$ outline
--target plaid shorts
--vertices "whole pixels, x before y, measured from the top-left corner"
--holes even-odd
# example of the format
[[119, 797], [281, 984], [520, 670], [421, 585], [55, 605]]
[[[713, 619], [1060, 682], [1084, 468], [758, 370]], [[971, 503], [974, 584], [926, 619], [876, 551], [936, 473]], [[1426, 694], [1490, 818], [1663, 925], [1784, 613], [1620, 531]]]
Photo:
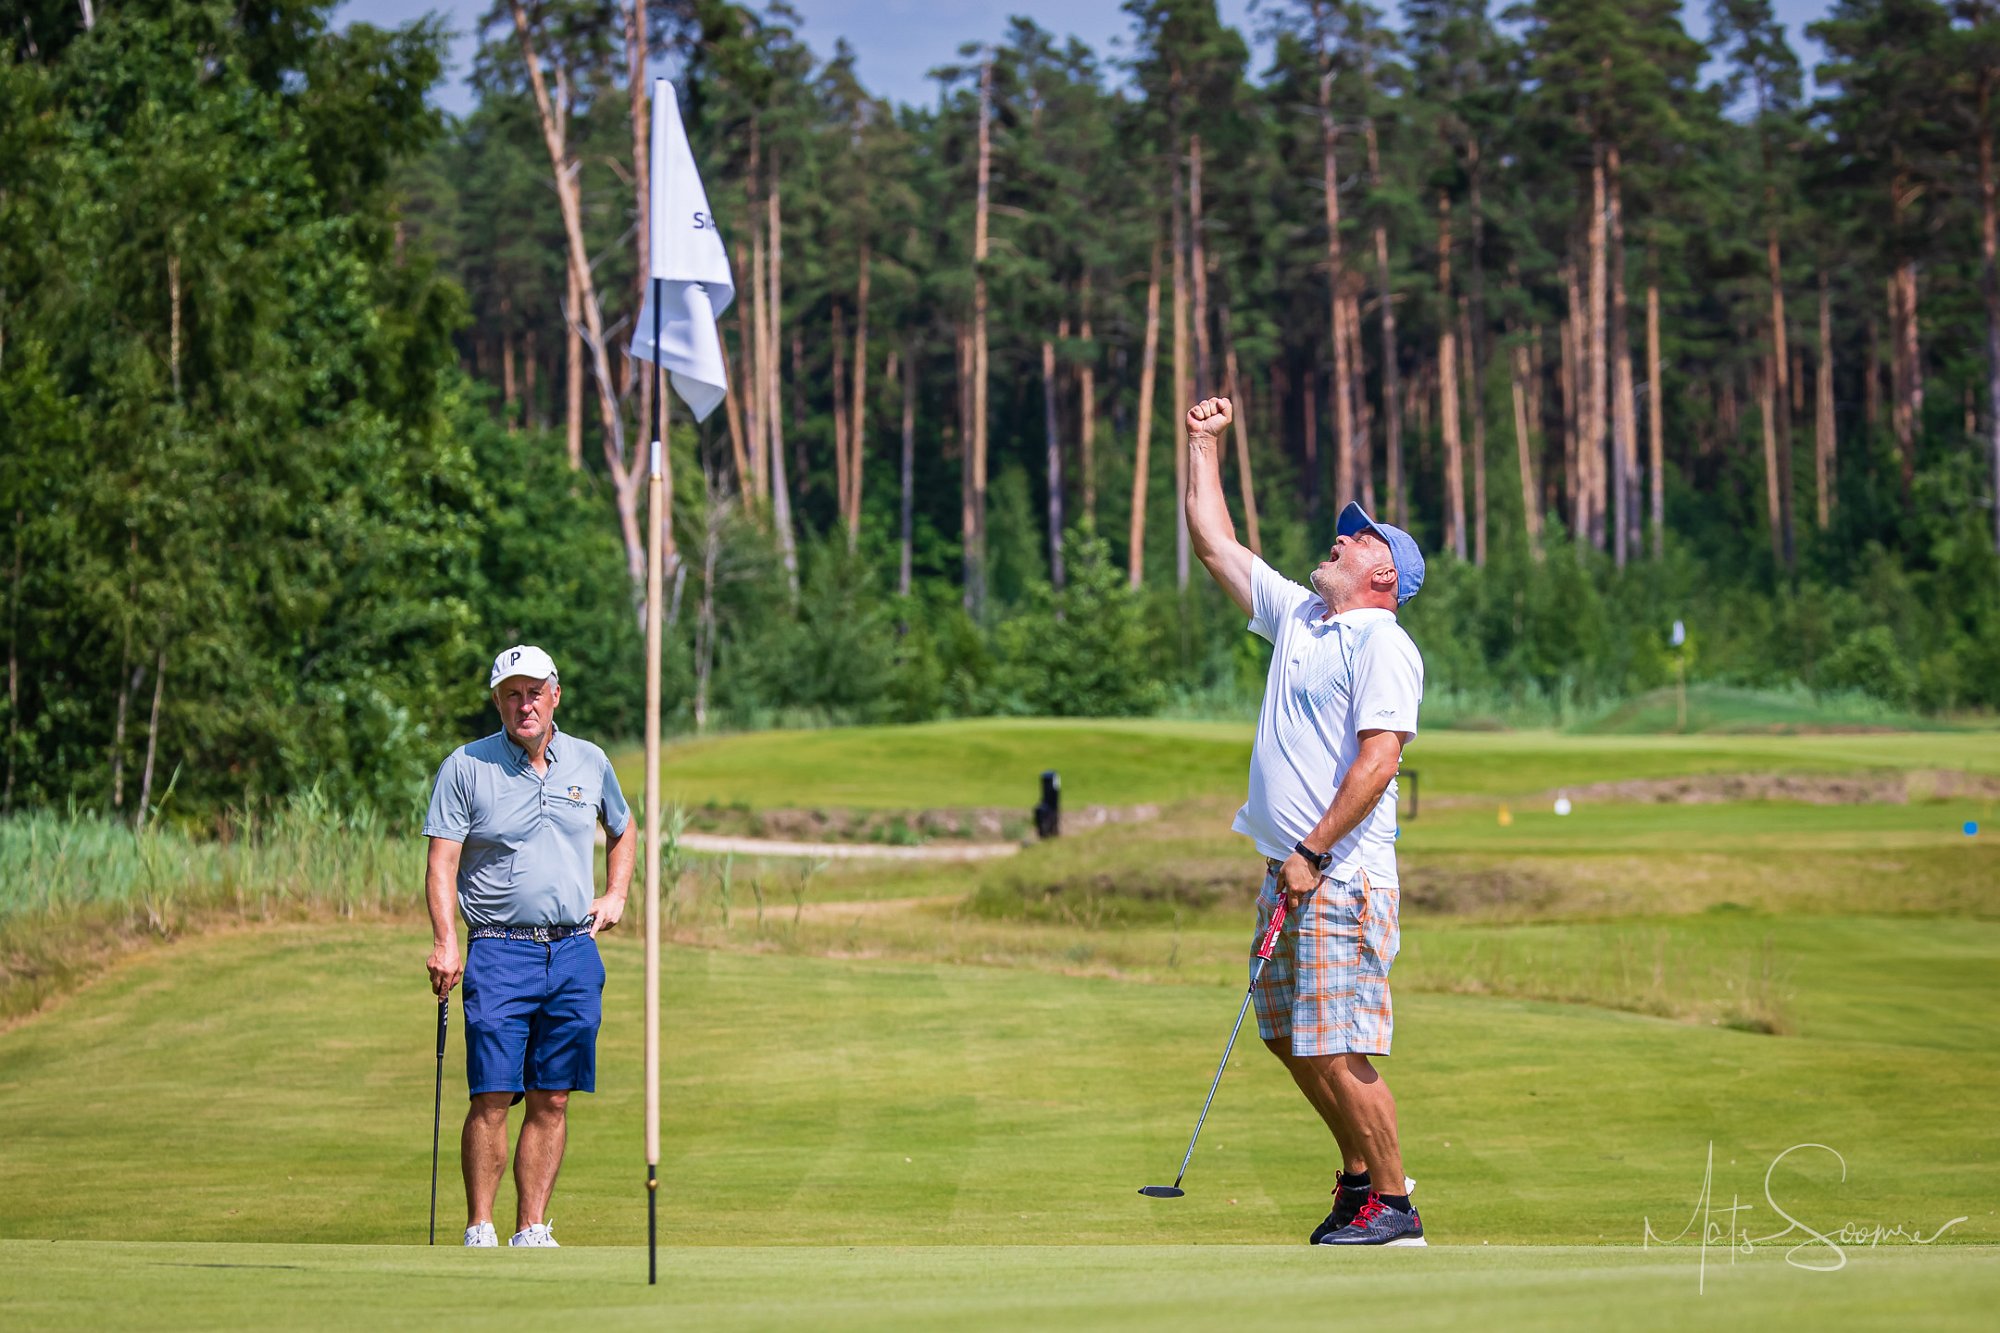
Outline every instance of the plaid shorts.
[[[1349, 1053], [1388, 1055], [1394, 1031], [1388, 974], [1399, 947], [1398, 888], [1369, 886], [1364, 873], [1347, 880], [1321, 879], [1317, 891], [1285, 923], [1254, 992], [1259, 1032], [1266, 1041], [1290, 1036], [1294, 1055], [1315, 1056]], [[1269, 863], [1258, 901], [1258, 940], [1280, 898], [1276, 861]]]

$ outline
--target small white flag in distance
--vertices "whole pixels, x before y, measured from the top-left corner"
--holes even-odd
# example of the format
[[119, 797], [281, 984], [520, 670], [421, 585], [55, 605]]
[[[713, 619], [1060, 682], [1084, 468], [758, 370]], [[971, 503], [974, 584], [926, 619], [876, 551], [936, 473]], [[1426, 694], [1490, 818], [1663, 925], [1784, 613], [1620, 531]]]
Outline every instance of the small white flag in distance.
[[[658, 78], [653, 89], [650, 196], [650, 270], [645, 301], [629, 349], [633, 357], [663, 364], [674, 388], [699, 422], [724, 400], [727, 389], [727, 370], [716, 322], [734, 300], [734, 286], [725, 249], [691, 151], [671, 82]], [[660, 307], [659, 348], [654, 347], [654, 303], [657, 295]]]
[[1684, 623], [1680, 620], [1674, 620], [1671, 630], [1670, 646], [1678, 648], [1684, 645], [1686, 640], [1686, 634]]

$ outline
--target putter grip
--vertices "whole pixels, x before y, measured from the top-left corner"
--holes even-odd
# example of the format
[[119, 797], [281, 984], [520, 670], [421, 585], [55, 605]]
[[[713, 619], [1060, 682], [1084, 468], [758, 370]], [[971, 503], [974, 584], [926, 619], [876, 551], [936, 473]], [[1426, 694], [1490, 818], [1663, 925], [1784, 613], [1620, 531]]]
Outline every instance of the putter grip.
[[1271, 958], [1277, 938], [1283, 927], [1288, 911], [1286, 900], [1281, 892], [1256, 952], [1256, 957], [1266, 960]]
[[437, 1055], [440, 1060], [445, 1055], [448, 1027], [449, 1006], [449, 999], [447, 995], [439, 1000], [437, 1036]]

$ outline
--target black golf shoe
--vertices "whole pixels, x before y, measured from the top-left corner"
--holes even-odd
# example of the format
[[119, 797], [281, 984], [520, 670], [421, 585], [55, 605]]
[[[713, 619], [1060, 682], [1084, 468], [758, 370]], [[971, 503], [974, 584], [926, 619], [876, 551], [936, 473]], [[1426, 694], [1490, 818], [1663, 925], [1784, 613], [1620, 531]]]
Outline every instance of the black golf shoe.
[[[1371, 1186], [1348, 1187], [1337, 1185], [1333, 1192], [1334, 1206], [1327, 1216], [1314, 1228], [1307, 1243], [1316, 1245], [1322, 1243], [1327, 1236], [1348, 1226], [1357, 1215], [1371, 1192]], [[1413, 1193], [1417, 1182], [1405, 1176], [1405, 1195]]]
[[1324, 1237], [1318, 1244], [1327, 1245], [1426, 1246], [1421, 1220], [1414, 1207], [1407, 1213], [1389, 1207], [1372, 1192], [1347, 1226]]
[[1349, 1188], [1337, 1185], [1333, 1193], [1334, 1203], [1330, 1212], [1314, 1229], [1309, 1237], [1309, 1244], [1318, 1245], [1330, 1234], [1346, 1227], [1352, 1222], [1369, 1196], [1370, 1190], [1367, 1186]]

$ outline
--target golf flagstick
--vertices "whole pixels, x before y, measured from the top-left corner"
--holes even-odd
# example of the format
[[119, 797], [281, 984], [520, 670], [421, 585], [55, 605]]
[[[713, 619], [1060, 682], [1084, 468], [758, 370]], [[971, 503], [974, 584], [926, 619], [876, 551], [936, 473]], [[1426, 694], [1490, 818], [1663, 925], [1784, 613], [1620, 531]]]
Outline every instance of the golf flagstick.
[[[663, 589], [664, 425], [667, 414], [661, 365], [656, 359], [653, 374], [654, 439], [651, 444], [648, 509], [648, 552], [645, 693], [646, 707], [645, 870], [645, 1145], [647, 1176], [648, 1285], [657, 1283], [657, 1172], [659, 1136], [660, 827], [660, 750], [661, 630]], [[659, 346], [663, 283], [656, 277], [653, 281], [653, 345]]]
[[1232, 1051], [1233, 1047], [1263, 971], [1270, 959], [1287, 915], [1287, 904], [1281, 888], [1268, 925], [1260, 940], [1250, 982], [1216, 1071], [1182, 1163], [1173, 1186], [1146, 1186], [1137, 1191], [1144, 1196], [1161, 1198], [1180, 1197], [1185, 1193], [1180, 1187], [1190, 1163], [1195, 1146]]
[[436, 1081], [434, 1095], [433, 1151], [431, 1179], [429, 1244], [435, 1245], [436, 1199], [441, 1111], [442, 1065], [447, 1041], [449, 1006], [449, 992], [438, 999], [436, 1043]]
[[629, 354], [653, 362], [654, 425], [649, 458], [646, 616], [645, 953], [645, 1146], [647, 1166], [648, 1284], [657, 1282], [657, 1211], [660, 1102], [659, 998], [660, 976], [661, 782], [660, 705], [661, 635], [664, 612], [663, 571], [671, 539], [667, 382], [686, 401], [695, 420], [702, 421], [725, 399], [728, 374], [715, 319], [734, 301], [734, 284], [723, 243], [709, 207], [669, 80], [655, 79], [652, 90], [648, 236], [649, 306], [635, 326]]

